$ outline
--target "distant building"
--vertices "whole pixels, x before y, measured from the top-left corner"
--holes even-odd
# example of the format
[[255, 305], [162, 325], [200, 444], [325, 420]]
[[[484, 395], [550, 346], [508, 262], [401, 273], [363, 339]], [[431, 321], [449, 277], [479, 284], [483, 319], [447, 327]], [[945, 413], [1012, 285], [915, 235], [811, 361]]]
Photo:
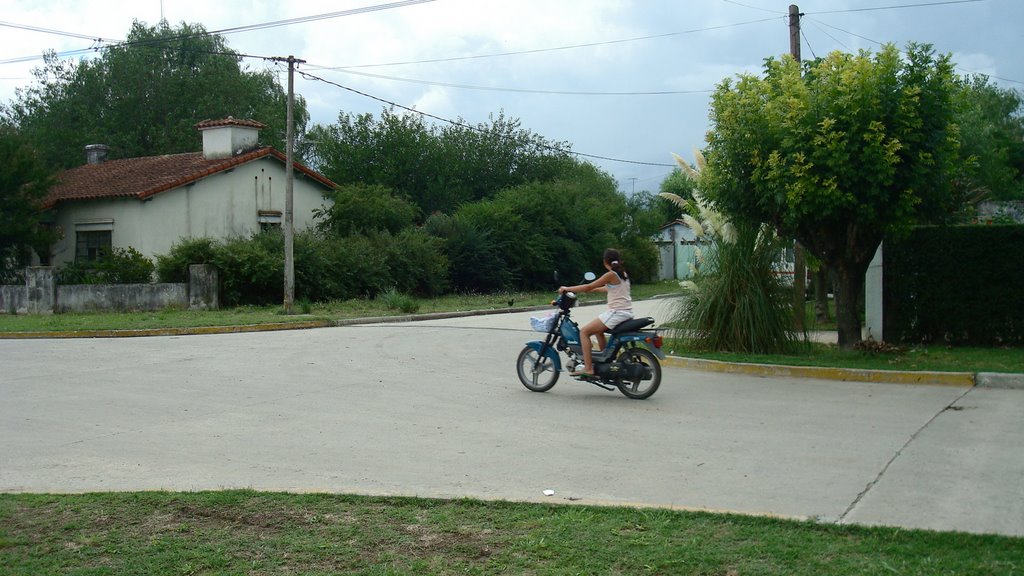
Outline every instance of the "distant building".
[[[219, 239], [250, 235], [263, 228], [282, 226], [285, 201], [285, 154], [273, 148], [257, 146], [258, 131], [265, 126], [252, 120], [227, 119], [201, 122], [194, 126], [203, 134], [203, 152], [113, 160], [105, 160], [107, 146], [97, 145], [86, 146], [86, 164], [58, 174], [58, 182], [49, 192], [43, 204], [55, 213], [54, 223], [60, 239], [52, 246], [49, 261], [54, 265], [94, 259], [105, 249], [133, 247], [148, 258], [167, 253], [181, 238], [208, 237]], [[295, 162], [293, 195], [295, 231], [313, 226], [314, 210], [329, 202], [323, 196], [336, 186], [332, 181], [310, 169]]]

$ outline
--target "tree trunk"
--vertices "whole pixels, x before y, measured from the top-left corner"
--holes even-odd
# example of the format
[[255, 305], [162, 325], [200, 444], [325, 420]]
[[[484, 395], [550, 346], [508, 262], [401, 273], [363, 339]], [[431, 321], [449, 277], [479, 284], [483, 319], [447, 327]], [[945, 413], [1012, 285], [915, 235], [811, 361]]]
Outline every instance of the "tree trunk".
[[842, 266], [835, 266], [835, 298], [839, 348], [848, 350], [861, 341], [861, 324], [858, 304], [860, 300], [860, 295], [863, 290], [864, 274]]
[[819, 325], [830, 322], [831, 318], [828, 302], [828, 296], [830, 280], [829, 268], [822, 262], [815, 274], [814, 280], [815, 294], [815, 305], [816, 321]]

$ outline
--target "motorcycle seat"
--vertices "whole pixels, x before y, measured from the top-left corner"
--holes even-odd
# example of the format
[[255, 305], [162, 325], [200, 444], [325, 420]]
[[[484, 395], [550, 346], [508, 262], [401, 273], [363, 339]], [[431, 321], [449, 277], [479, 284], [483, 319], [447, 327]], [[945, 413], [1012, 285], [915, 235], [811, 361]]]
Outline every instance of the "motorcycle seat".
[[641, 318], [634, 318], [623, 322], [607, 332], [611, 334], [617, 334], [637, 331], [655, 322], [654, 318], [650, 317], [645, 317]]

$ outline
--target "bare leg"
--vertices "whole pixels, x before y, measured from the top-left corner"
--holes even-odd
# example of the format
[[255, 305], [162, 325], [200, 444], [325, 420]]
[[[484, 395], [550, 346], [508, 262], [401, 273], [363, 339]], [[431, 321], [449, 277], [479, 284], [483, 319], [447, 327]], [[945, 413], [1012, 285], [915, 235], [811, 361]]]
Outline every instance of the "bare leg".
[[592, 344], [590, 338], [594, 335], [598, 335], [599, 343], [604, 347], [604, 338], [603, 334], [606, 328], [602, 321], [598, 318], [593, 320], [582, 327], [581, 328], [581, 345], [584, 362], [584, 372], [593, 375], [594, 373], [592, 355]]

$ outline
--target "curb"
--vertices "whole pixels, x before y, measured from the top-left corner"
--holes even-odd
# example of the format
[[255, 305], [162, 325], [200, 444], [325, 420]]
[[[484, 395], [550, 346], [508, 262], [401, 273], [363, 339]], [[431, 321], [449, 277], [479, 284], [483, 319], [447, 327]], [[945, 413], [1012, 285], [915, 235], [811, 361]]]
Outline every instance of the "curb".
[[[663, 363], [669, 366], [708, 371], [766, 377], [792, 377], [880, 383], [917, 384], [971, 387], [976, 385], [975, 373], [959, 372], [916, 372], [800, 366], [736, 363], [670, 356]], [[1024, 375], [1009, 375], [1019, 376], [1024, 383]]]
[[997, 389], [1007, 389], [1024, 390], [1024, 374], [1010, 373], [989, 373], [983, 372], [977, 374], [976, 381], [976, 386]]

